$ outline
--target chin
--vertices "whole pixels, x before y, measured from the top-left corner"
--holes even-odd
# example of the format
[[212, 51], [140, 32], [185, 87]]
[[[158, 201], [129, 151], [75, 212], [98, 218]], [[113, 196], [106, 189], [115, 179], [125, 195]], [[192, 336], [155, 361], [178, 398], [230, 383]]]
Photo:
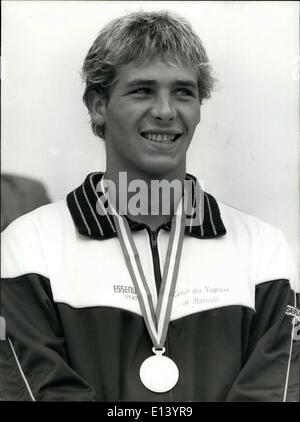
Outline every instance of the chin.
[[156, 160], [153, 162], [149, 161], [139, 168], [146, 173], [150, 175], [157, 176], [161, 176], [176, 172], [177, 171], [179, 167], [179, 163], [178, 163], [174, 160], [165, 160], [159, 161], [161, 160]]

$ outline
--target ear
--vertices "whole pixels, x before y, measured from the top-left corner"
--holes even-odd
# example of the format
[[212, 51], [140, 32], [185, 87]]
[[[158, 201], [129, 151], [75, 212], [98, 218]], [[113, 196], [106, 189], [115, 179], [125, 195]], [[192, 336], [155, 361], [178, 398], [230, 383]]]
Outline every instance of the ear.
[[91, 90], [88, 94], [87, 99], [88, 107], [91, 118], [94, 124], [101, 126], [105, 124], [106, 120], [106, 107], [107, 99], [103, 96], [102, 96], [95, 90]]

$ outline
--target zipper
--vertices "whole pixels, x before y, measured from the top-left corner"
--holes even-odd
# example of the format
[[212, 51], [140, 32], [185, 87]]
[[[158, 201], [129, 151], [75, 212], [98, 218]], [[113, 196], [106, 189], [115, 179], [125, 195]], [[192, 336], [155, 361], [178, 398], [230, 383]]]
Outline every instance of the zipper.
[[149, 231], [150, 235], [151, 245], [153, 248], [157, 248], [157, 231], [153, 231], [151, 230]]
[[158, 231], [149, 231], [150, 240], [152, 255], [154, 271], [155, 280], [157, 293], [158, 295], [160, 289], [161, 281], [162, 275], [161, 277], [160, 262], [158, 251], [157, 242]]
[[[158, 295], [160, 288], [162, 276], [161, 277], [160, 260], [158, 251], [157, 242], [158, 230], [154, 231], [148, 230], [149, 235], [152, 254], [153, 263], [155, 280], [157, 292], [157, 296]], [[164, 346], [165, 348], [165, 356], [169, 356], [169, 341], [168, 334], [167, 334]], [[168, 401], [174, 401], [174, 390], [172, 389], [167, 392], [168, 396]]]

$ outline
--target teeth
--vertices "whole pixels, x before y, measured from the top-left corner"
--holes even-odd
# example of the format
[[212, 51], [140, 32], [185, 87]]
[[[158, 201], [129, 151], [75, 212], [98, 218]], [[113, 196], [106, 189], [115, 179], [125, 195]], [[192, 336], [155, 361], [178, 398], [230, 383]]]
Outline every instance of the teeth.
[[162, 142], [170, 142], [175, 140], [176, 136], [175, 134], [167, 134], [149, 133], [145, 133], [143, 136], [147, 139], [151, 141]]

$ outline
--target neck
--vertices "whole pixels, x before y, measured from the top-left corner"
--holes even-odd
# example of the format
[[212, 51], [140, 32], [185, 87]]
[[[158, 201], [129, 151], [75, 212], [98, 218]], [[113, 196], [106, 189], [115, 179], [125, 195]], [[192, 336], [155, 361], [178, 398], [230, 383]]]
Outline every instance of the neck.
[[137, 171], [132, 171], [116, 169], [108, 167], [104, 177], [105, 182], [109, 181], [108, 188], [108, 193], [112, 204], [119, 214], [124, 215], [135, 221], [145, 224], [154, 232], [158, 227], [168, 222], [173, 215], [182, 196], [185, 173], [185, 165], [181, 168], [177, 168], [176, 171], [161, 175], [154, 175]]

